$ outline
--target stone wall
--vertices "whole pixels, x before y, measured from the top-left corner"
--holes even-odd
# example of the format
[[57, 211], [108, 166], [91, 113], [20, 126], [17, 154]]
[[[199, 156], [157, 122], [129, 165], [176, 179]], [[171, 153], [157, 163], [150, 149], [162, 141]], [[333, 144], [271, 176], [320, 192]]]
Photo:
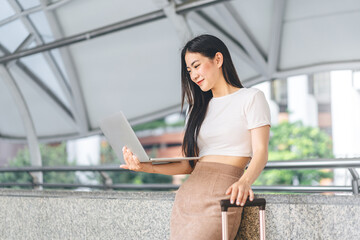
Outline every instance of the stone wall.
[[[13, 190], [4, 189], [0, 191], [0, 239], [157, 239], [169, 239], [169, 221], [173, 202], [175, 194], [171, 192], [127, 192], [99, 191], [91, 192]], [[345, 195], [341, 196], [285, 194], [257, 194], [256, 197], [263, 197], [267, 200], [266, 213], [266, 239], [357, 239], [360, 234], [358, 223], [360, 216], [360, 196]], [[258, 208], [245, 208], [242, 222], [237, 239], [258, 239]]]

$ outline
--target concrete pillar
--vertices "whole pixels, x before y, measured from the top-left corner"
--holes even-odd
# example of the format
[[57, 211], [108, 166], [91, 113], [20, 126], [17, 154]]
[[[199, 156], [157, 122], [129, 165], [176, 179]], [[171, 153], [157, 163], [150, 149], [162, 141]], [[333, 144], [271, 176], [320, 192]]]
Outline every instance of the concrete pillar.
[[[332, 71], [330, 76], [331, 78], [331, 107], [332, 125], [333, 147], [333, 153], [337, 158], [344, 157], [346, 158], [359, 157], [360, 155], [360, 93], [353, 87], [352, 78], [352, 71], [348, 70], [341, 71]], [[334, 172], [334, 181], [335, 185], [351, 185], [351, 175], [347, 169], [336, 169]]]
[[308, 79], [307, 75], [301, 75], [299, 76], [289, 77], [287, 82], [288, 90], [288, 98], [289, 120], [290, 122], [294, 122], [300, 120], [302, 121], [305, 126], [309, 126], [318, 127], [318, 111], [317, 102], [314, 96], [308, 93], [309, 86], [308, 85]]
[[279, 107], [276, 102], [271, 99], [271, 82], [269, 81], [265, 82], [258, 84], [251, 87], [256, 88], [262, 91], [264, 94], [268, 103], [270, 108], [271, 120], [271, 125], [273, 126], [277, 124], [278, 124], [279, 117]]

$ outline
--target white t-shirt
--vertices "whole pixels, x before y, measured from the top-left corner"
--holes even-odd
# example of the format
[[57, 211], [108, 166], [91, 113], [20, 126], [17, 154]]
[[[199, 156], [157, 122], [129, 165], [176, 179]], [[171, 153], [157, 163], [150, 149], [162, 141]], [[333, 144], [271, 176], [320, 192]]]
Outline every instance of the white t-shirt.
[[201, 126], [198, 138], [197, 140], [199, 149], [199, 157], [209, 155], [246, 156], [244, 157], [252, 156], [252, 150], [250, 129], [266, 125], [270, 125], [270, 113], [269, 106], [266, 100], [263, 92], [255, 88], [241, 88], [235, 92], [224, 96], [211, 99], [209, 103], [205, 118]]

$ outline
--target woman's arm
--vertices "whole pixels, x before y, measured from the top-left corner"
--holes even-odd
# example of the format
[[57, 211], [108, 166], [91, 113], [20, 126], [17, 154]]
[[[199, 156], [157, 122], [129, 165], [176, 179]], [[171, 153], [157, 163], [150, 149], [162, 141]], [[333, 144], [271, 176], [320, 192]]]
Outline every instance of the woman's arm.
[[190, 174], [193, 170], [194, 169], [190, 166], [189, 161], [179, 161], [181, 162], [176, 162], [164, 164], [153, 164], [153, 173], [156, 173], [168, 175], [186, 174]]
[[247, 181], [250, 185], [252, 185], [261, 173], [265, 166], [268, 160], [268, 151], [269, 137], [269, 133], [270, 129], [268, 125], [265, 126], [257, 128], [251, 130], [251, 136], [252, 142], [253, 156], [247, 169], [243, 176], [240, 178], [242, 178]]
[[250, 130], [251, 134], [253, 152], [253, 156], [247, 169], [240, 179], [228, 188], [226, 192], [227, 195], [231, 194], [230, 200], [232, 204], [236, 200], [236, 205], [244, 205], [246, 201], [248, 196], [250, 195], [250, 200], [252, 201], [254, 197], [254, 194], [251, 188], [252, 183], [253, 184], [264, 168], [268, 160], [268, 153], [269, 135], [270, 129], [269, 125], [256, 128]]
[[128, 148], [124, 147], [123, 150], [123, 154], [126, 165], [120, 165], [120, 167], [124, 169], [128, 169], [134, 171], [146, 172], [151, 173], [155, 173], [167, 175], [188, 174], [190, 174], [193, 170], [190, 165], [188, 161], [183, 161], [171, 163], [163, 164], [154, 164], [154, 166], [151, 162], [147, 163], [141, 163], [139, 160]]

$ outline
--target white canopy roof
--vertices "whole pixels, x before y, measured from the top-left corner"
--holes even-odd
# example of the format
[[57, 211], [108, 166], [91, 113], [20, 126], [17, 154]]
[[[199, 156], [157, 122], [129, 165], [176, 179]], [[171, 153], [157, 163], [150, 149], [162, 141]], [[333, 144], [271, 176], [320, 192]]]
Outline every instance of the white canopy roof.
[[135, 124], [161, 117], [180, 110], [181, 91], [180, 86], [180, 51], [185, 41], [202, 33], [214, 34], [224, 41], [229, 48], [241, 80], [248, 87], [261, 82], [294, 75], [339, 69], [352, 69], [360, 67], [360, 27], [360, 0], [241, 0], [225, 1], [203, 0], [169, 2], [165, 0], [106, 1], [54, 0], [11, 0], [0, 2], [0, 138], [18, 141], [23, 141], [32, 134], [42, 141], [62, 140], [99, 133], [98, 121], [104, 117], [120, 110]]

